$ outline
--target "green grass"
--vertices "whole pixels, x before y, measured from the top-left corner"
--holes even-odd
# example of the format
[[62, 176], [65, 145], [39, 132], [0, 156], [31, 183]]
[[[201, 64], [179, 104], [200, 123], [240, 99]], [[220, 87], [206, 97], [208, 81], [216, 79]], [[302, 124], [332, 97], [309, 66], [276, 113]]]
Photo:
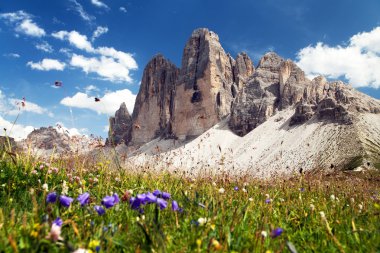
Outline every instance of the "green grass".
[[[379, 175], [375, 173], [357, 176], [341, 173], [333, 176], [313, 175], [296, 175], [288, 179], [259, 180], [248, 176], [236, 178], [226, 175], [215, 178], [190, 178], [176, 174], [172, 175], [165, 172], [156, 175], [148, 172], [134, 173], [114, 168], [107, 161], [93, 162], [85, 158], [76, 157], [52, 161], [40, 169], [43, 163], [25, 155], [12, 155], [4, 153], [0, 162], [0, 252], [70, 252], [80, 248], [92, 250], [99, 244], [101, 252], [288, 252], [287, 242], [291, 242], [299, 252], [380, 252], [380, 228]], [[156, 189], [171, 193], [172, 198], [178, 202], [184, 212], [172, 212], [170, 200], [166, 209], [159, 210], [154, 203], [144, 207], [144, 215], [131, 208], [128, 201], [123, 201], [106, 211], [106, 215], [100, 216], [95, 212], [93, 207], [100, 204], [102, 198], [115, 192], [122, 198], [127, 199], [126, 191], [133, 190], [132, 196]], [[90, 203], [83, 207], [75, 200], [68, 209], [58, 203], [47, 204], [45, 200], [47, 193], [54, 191], [61, 194], [63, 181], [67, 181], [68, 195], [76, 199], [81, 192], [90, 192]], [[53, 220], [60, 216], [64, 222], [61, 233], [62, 240], [55, 242], [47, 238]], [[270, 235], [271, 231], [277, 227], [282, 228], [284, 233], [274, 239]], [[198, 224], [199, 218], [207, 218], [207, 224]], [[45, 182], [48, 186], [48, 192], [43, 189]], [[225, 188], [224, 194], [219, 192], [219, 188]], [[268, 233], [267, 237], [262, 237], [262, 231]], [[324, 212], [326, 219], [322, 218], [320, 212]], [[271, 202], [265, 203], [268, 196]], [[240, 190], [234, 191], [236, 185]], [[57, 174], [53, 168], [58, 168]]]

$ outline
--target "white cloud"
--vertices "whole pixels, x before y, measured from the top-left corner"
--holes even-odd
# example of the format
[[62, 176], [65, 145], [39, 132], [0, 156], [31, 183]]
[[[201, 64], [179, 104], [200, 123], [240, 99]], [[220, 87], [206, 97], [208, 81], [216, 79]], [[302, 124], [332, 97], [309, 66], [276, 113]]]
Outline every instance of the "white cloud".
[[66, 97], [62, 99], [60, 103], [66, 106], [87, 109], [92, 110], [100, 114], [114, 115], [115, 111], [119, 108], [122, 102], [125, 102], [129, 112], [132, 113], [136, 97], [137, 96], [127, 89], [119, 90], [112, 92], [107, 92], [104, 96], [100, 98], [100, 102], [95, 102], [94, 99], [95, 97], [90, 96], [86, 93], [78, 92], [72, 97]]
[[99, 0], [91, 0], [91, 3], [96, 6], [100, 8], [110, 9], [109, 8], [105, 3], [104, 3]]
[[86, 134], [84, 133], [88, 133], [88, 129], [87, 128], [83, 128], [79, 129], [72, 127], [74, 128], [69, 128], [65, 127], [65, 125], [61, 122], [57, 122], [54, 128], [60, 133], [67, 134], [71, 137], [76, 136], [81, 136]]
[[106, 27], [98, 26], [96, 30], [94, 32], [92, 36], [92, 41], [96, 40], [95, 39], [108, 32], [108, 27]]
[[0, 128], [2, 129], [4, 128], [8, 130], [6, 132], [7, 136], [15, 138], [15, 140], [19, 141], [20, 140], [25, 139], [29, 133], [31, 133], [34, 129], [34, 127], [32, 126], [26, 126], [19, 124], [15, 124], [6, 120], [2, 117], [0, 115]]
[[29, 66], [33, 69], [35, 69], [43, 71], [57, 70], [60, 71], [64, 70], [64, 69], [66, 65], [65, 63], [62, 63], [57, 60], [53, 59], [46, 58], [41, 61], [36, 63], [29, 61], [27, 64], [27, 66]]
[[59, 31], [52, 34], [53, 37], [62, 40], [67, 40], [72, 45], [81, 50], [96, 55], [96, 57], [87, 57], [82, 55], [74, 54], [71, 55], [70, 65], [77, 68], [81, 68], [85, 73], [95, 73], [105, 80], [113, 82], [132, 82], [132, 78], [130, 76], [130, 70], [136, 70], [138, 66], [132, 54], [119, 51], [111, 47], [102, 47], [94, 48], [86, 35], [81, 34], [76, 31]]
[[81, 34], [76, 31], [66, 32], [68, 31], [58, 31], [60, 32], [52, 33], [52, 35], [53, 37], [61, 40], [68, 40], [70, 44], [74, 46], [79, 49], [84, 50], [87, 52], [92, 52], [95, 50], [94, 49], [91, 44], [88, 40], [87, 36]]
[[16, 53], [9, 53], [7, 54], [3, 54], [3, 56], [11, 58], [20, 58], [20, 55]]
[[89, 85], [84, 88], [86, 94], [88, 94], [92, 92], [93, 91], [99, 91], [99, 88], [94, 85]]
[[82, 5], [75, 0], [70, 0], [74, 5], [73, 7], [76, 12], [77, 12], [82, 19], [86, 21], [91, 23], [92, 21], [96, 19], [95, 17], [88, 14], [84, 9]]
[[371, 31], [359, 33], [351, 37], [347, 45], [340, 45], [333, 47], [327, 45], [319, 42], [314, 46], [311, 45], [300, 50], [297, 54], [297, 63], [305, 72], [308, 76], [312, 77], [318, 75], [323, 75], [334, 79], [343, 77], [349, 81], [354, 87], [362, 87], [366, 86], [376, 88], [380, 88], [380, 27], [377, 27]]
[[39, 50], [49, 53], [52, 53], [54, 51], [52, 47], [48, 42], [44, 41], [38, 44], [36, 44], [36, 48]]
[[[45, 108], [42, 107], [32, 102], [26, 100], [26, 101], [20, 99], [8, 98], [0, 89], [0, 113], [4, 115], [16, 116], [17, 115], [25, 112], [29, 112], [39, 114], [45, 114], [49, 116], [53, 118], [54, 114]], [[22, 102], [24, 102], [24, 106], [23, 104]]]
[[17, 33], [21, 33], [29, 36], [36, 37], [42, 37], [46, 35], [46, 33], [44, 29], [39, 27], [32, 19], [32, 15], [29, 14], [21, 10], [19, 11], [10, 13], [6, 13], [0, 14], [0, 19], [5, 19], [10, 25], [14, 25], [15, 26], [15, 30]]
[[127, 13], [127, 9], [125, 7], [121, 7], [118, 9], [122, 12]]
[[102, 79], [107, 80], [113, 82], [133, 82], [129, 74], [129, 70], [128, 66], [126, 66], [114, 60], [113, 58], [109, 57], [102, 56], [99, 58], [92, 57], [88, 58], [82, 55], [74, 54], [71, 59], [70, 64], [71, 66], [80, 68], [86, 73], [95, 73], [99, 75]]

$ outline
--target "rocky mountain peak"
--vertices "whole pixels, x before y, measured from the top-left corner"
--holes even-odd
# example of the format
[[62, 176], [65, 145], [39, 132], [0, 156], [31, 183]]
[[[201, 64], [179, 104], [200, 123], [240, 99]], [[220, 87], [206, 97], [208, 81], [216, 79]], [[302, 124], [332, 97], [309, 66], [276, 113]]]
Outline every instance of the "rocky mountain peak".
[[109, 129], [108, 138], [106, 141], [106, 145], [116, 145], [124, 141], [124, 140], [126, 136], [130, 130], [132, 123], [132, 119], [130, 115], [126, 106], [125, 102], [123, 102], [115, 113], [115, 116], [109, 118]]

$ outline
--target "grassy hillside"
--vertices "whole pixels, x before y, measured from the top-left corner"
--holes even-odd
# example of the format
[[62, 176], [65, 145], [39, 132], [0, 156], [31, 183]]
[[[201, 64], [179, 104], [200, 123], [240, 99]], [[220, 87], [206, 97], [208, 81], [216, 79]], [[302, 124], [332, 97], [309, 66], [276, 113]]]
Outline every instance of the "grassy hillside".
[[109, 162], [101, 159], [97, 163], [77, 157], [52, 161], [45, 163], [28, 156], [3, 152], [0, 166], [0, 252], [71, 252], [83, 248], [91, 252], [297, 252], [380, 252], [380, 177], [376, 172], [365, 174], [304, 175], [299, 174], [287, 179], [273, 179], [264, 181], [248, 177], [234, 178], [224, 174], [217, 178], [188, 178], [178, 174], [171, 175], [167, 173], [151, 174], [148, 168], [143, 172], [137, 174], [111, 167]]

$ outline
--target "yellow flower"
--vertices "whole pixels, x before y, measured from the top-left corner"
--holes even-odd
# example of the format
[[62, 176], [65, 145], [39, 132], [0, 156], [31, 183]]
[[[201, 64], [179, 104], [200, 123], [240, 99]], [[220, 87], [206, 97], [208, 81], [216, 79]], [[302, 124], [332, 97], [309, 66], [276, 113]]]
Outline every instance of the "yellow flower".
[[88, 247], [94, 249], [98, 246], [100, 246], [100, 241], [98, 240], [91, 240]]
[[196, 242], [196, 243], [198, 247], [199, 249], [202, 243], [202, 240], [201, 239], [197, 239]]
[[211, 224], [210, 226], [213, 231], [214, 231], [216, 226], [214, 225], [216, 224]]
[[38, 236], [38, 232], [34, 230], [30, 233], [30, 237], [31, 236], [35, 238], [39, 237]]

